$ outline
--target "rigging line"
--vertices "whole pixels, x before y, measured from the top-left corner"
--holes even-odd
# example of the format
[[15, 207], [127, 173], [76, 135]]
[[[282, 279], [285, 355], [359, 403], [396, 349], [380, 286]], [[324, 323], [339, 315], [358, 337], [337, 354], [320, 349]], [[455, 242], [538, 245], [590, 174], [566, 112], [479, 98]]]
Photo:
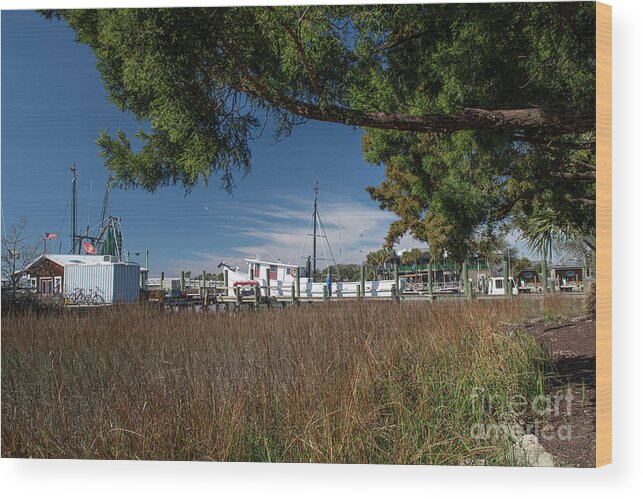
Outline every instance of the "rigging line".
[[94, 181], [90, 179], [90, 184], [89, 201], [87, 219], [87, 226], [89, 229], [90, 221], [91, 204], [92, 198], [93, 182]]
[[61, 252], [62, 244], [62, 234], [64, 223], [65, 223], [68, 210], [72, 192], [72, 188], [70, 185], [69, 193], [64, 213], [59, 230], [59, 240], [60, 238], [59, 247], [59, 253]]
[[[351, 232], [349, 231], [348, 230], [348, 235], [351, 241], [352, 242], [357, 245], [360, 251], [364, 251], [363, 250], [362, 240], [359, 240], [352, 236]], [[323, 209], [319, 208], [319, 212], [320, 210], [324, 216], [332, 220], [332, 218], [328, 216], [328, 214]], [[364, 231], [359, 231], [363, 234], [367, 232], [366, 230], [362, 230]], [[344, 233], [344, 238], [346, 235], [346, 233]], [[341, 227], [340, 229], [338, 225], [338, 229], [341, 230]]]
[[2, 218], [2, 227], [5, 241], [7, 240], [6, 229], [6, 224], [4, 214], [4, 205], [2, 204], [0, 204], [0, 211]]
[[299, 259], [297, 263], [299, 265], [302, 259], [304, 251], [308, 238], [310, 231], [310, 230], [312, 223], [312, 218], [309, 223], [308, 230], [307, 228], [306, 235], [303, 245], [301, 250]]
[[[337, 267], [337, 263], [336, 261], [329, 241], [321, 218], [318, 213], [318, 219], [323, 233], [323, 237], [326, 239], [326, 243], [328, 247], [331, 257], [336, 269], [336, 271], [339, 277], [339, 271]], [[322, 243], [322, 247], [324, 250], [324, 257], [328, 256], [326, 254], [325, 247]]]
[[322, 228], [323, 236], [321, 237], [325, 238], [329, 250], [333, 261], [335, 262], [335, 265], [337, 265], [332, 250], [331, 246], [324, 227], [321, 217], [318, 213], [318, 218], [320, 225], [321, 230]]

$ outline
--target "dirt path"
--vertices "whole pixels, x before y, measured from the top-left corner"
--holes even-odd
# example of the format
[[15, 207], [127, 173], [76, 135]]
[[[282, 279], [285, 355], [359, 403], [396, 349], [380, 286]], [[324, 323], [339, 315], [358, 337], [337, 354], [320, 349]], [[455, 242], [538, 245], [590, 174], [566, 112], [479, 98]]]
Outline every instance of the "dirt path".
[[558, 396], [569, 398], [570, 389], [572, 397], [571, 403], [549, 417], [548, 422], [554, 429], [566, 425], [571, 435], [570, 439], [553, 438], [549, 440], [541, 438], [541, 443], [545, 449], [556, 457], [563, 465], [577, 467], [595, 467], [596, 436], [595, 431], [596, 411], [596, 363], [595, 320], [584, 318], [571, 322], [545, 323], [541, 321], [525, 326], [527, 331], [548, 347], [553, 360], [556, 375], [548, 384], [548, 395], [552, 398]]

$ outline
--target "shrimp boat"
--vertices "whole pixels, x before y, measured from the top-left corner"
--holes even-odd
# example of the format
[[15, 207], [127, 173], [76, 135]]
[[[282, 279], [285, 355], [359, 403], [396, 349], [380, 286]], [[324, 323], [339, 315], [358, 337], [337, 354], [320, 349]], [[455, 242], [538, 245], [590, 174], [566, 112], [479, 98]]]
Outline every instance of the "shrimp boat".
[[[306, 274], [306, 269], [293, 264], [266, 261], [258, 259], [244, 259], [248, 265], [248, 271], [244, 272], [223, 262], [218, 266], [224, 268], [228, 275], [228, 286], [232, 288], [240, 286], [243, 290], [258, 287], [261, 293], [265, 293], [269, 279], [270, 283], [270, 295], [277, 297], [290, 297], [292, 292], [292, 286], [296, 285], [297, 269], [299, 268], [300, 276]], [[395, 286], [395, 279], [388, 280], [365, 280], [364, 285], [364, 294], [368, 297], [392, 297]], [[328, 290], [326, 282], [316, 282], [310, 277], [300, 277], [300, 298], [324, 298], [324, 287]], [[362, 286], [360, 281], [343, 281], [331, 282], [329, 297], [358, 297], [358, 286]], [[399, 293], [403, 292], [406, 286], [406, 281], [400, 278]]]
[[[330, 297], [359, 297], [358, 290], [367, 297], [393, 297], [396, 287], [396, 281], [392, 279], [387, 280], [344, 281], [339, 277], [335, 280], [323, 282], [315, 281], [313, 277], [317, 272], [317, 259], [328, 260], [317, 256], [317, 242], [319, 237], [326, 242], [335, 268], [337, 268], [317, 207], [318, 184], [316, 181], [313, 188], [314, 196], [312, 219], [306, 237], [312, 236], [312, 258], [308, 257], [306, 266], [250, 258], [244, 259], [248, 266], [246, 273], [237, 267], [233, 267], [223, 262], [219, 264], [219, 268], [224, 268], [227, 273], [228, 287], [233, 289], [239, 286], [244, 293], [252, 292], [252, 288], [258, 288], [261, 293], [266, 293], [268, 284], [270, 288], [270, 295], [277, 297], [290, 297], [293, 291], [293, 286], [297, 288], [297, 279], [299, 275], [299, 298], [323, 298], [326, 294]], [[405, 279], [400, 279], [398, 293], [402, 293], [406, 287]]]

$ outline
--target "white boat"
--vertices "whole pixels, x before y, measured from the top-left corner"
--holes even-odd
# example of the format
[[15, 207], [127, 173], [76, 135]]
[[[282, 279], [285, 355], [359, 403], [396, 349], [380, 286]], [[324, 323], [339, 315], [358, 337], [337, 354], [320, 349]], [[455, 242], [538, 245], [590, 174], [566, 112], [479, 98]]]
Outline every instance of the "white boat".
[[[289, 297], [292, 293], [292, 288], [296, 283], [298, 265], [266, 261], [258, 259], [245, 259], [248, 265], [248, 271], [244, 272], [223, 262], [219, 266], [224, 268], [228, 276], [228, 288], [233, 289], [237, 286], [258, 286], [262, 294], [266, 294], [266, 287], [269, 279], [271, 296]], [[365, 281], [365, 296], [372, 297], [392, 297], [395, 284], [395, 279], [388, 280], [375, 280]], [[362, 286], [360, 281], [348, 281], [331, 281], [329, 297], [357, 297], [358, 286]], [[300, 277], [300, 298], [323, 298], [326, 282], [315, 282], [309, 277]], [[406, 287], [406, 279], [400, 279], [398, 294], [402, 293]], [[300, 267], [300, 275], [305, 274], [305, 269]]]

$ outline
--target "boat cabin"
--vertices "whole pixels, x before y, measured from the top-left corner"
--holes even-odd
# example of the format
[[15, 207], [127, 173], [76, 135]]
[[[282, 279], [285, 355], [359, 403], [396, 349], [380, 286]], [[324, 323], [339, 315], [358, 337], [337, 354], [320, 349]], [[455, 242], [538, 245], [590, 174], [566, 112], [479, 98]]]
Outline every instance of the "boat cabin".
[[[288, 284], [295, 282], [298, 265], [286, 264], [279, 262], [268, 262], [256, 259], [246, 259], [248, 266], [248, 275], [253, 279], [266, 279], [268, 275], [271, 282], [275, 283]], [[304, 277], [304, 272], [300, 270], [300, 277]]]

